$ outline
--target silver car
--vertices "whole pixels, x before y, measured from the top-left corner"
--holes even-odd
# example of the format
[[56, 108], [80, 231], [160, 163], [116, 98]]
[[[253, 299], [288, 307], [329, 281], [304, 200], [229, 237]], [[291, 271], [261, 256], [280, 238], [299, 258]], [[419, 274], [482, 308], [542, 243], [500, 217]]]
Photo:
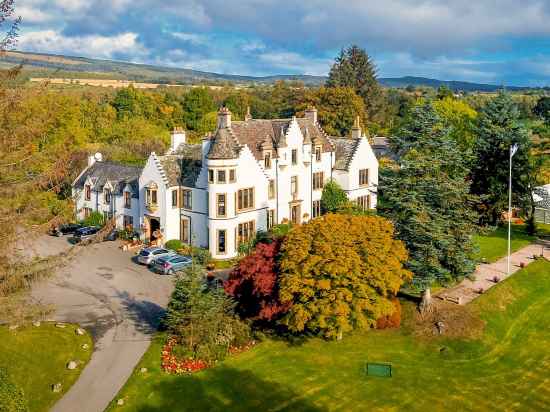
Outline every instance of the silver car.
[[179, 271], [183, 270], [187, 267], [192, 264], [192, 259], [189, 257], [176, 254], [175, 255], [162, 257], [153, 261], [151, 268], [154, 271], [166, 275], [171, 275]]
[[140, 251], [137, 257], [138, 262], [145, 265], [150, 265], [158, 258], [173, 255], [176, 253], [171, 250], [159, 247], [148, 247], [150, 248], [145, 248]]

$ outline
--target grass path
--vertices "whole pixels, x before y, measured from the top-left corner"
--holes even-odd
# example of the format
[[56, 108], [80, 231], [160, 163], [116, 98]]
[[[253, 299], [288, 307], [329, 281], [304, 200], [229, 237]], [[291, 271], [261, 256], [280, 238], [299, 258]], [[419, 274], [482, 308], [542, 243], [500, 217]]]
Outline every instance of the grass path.
[[[0, 327], [0, 366], [6, 369], [11, 381], [23, 389], [30, 411], [35, 412], [48, 411], [58, 399], [60, 399], [77, 379], [84, 366], [89, 360], [93, 349], [92, 340], [88, 335], [80, 336], [76, 334], [74, 325], [69, 325], [65, 328], [57, 328], [51, 323], [42, 323], [40, 327], [28, 326], [19, 328], [13, 331], [4, 326]], [[66, 370], [66, 364], [72, 360], [78, 360], [83, 363], [75, 370]], [[62, 382], [62, 393], [57, 393], [52, 392], [51, 384]], [[89, 345], [89, 350], [83, 350], [81, 346], [85, 343]]]
[[[469, 305], [470, 309], [485, 321], [485, 331], [480, 339], [460, 339], [443, 337], [423, 338], [415, 337], [410, 329], [369, 331], [348, 336], [341, 343], [313, 339], [294, 345], [278, 340], [267, 340], [248, 352], [229, 359], [212, 369], [189, 376], [169, 376], [159, 371], [160, 342], [156, 341], [137, 367], [147, 367], [149, 371], [143, 374], [138, 372], [133, 375], [119, 396], [125, 399], [125, 406], [112, 405], [111, 410], [151, 412], [172, 410], [183, 411], [350, 411], [425, 410], [436, 411], [459, 410], [491, 411], [496, 410], [546, 410], [550, 404], [550, 310], [550, 262], [539, 260], [494, 287]], [[392, 362], [394, 378], [380, 378], [364, 376], [365, 360]]]

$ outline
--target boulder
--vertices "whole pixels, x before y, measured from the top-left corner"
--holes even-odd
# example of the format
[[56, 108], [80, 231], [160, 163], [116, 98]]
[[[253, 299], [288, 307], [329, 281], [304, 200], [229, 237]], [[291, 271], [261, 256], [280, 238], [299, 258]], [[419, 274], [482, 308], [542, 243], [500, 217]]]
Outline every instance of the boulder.
[[86, 344], [84, 344], [80, 347], [84, 350], [88, 350], [89, 349], [89, 345], [85, 343]]
[[62, 388], [62, 384], [60, 383], [56, 383], [52, 385], [52, 392], [57, 393], [61, 392]]
[[32, 325], [36, 327], [40, 327], [41, 326], [41, 322], [39, 321], [33, 321]]
[[119, 406], [123, 406], [124, 404], [124, 399], [121, 398], [117, 400], [117, 405]]
[[85, 334], [85, 331], [81, 328], [77, 328], [75, 331], [76, 334], [81, 336]]
[[72, 370], [76, 369], [77, 367], [78, 366], [76, 361], [70, 361], [67, 365], [67, 369]]
[[55, 327], [60, 328], [64, 328], [67, 326], [63, 323], [57, 323], [56, 322]]

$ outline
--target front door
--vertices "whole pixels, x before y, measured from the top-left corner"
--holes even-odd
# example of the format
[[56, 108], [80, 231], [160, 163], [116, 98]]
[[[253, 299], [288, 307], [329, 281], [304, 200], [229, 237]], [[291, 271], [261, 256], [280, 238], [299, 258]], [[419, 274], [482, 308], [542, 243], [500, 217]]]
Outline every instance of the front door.
[[291, 222], [294, 224], [299, 224], [301, 220], [300, 219], [300, 213], [301, 215], [300, 209], [301, 209], [299, 204], [297, 205], [291, 205]]

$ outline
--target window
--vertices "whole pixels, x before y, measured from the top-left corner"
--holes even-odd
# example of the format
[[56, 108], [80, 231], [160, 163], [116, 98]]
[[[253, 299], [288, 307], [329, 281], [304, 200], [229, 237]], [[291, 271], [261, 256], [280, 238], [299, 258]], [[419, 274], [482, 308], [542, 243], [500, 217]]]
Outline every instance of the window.
[[89, 185], [85, 185], [85, 200], [89, 201], [90, 199], [91, 201], [91, 186]]
[[296, 195], [298, 192], [298, 177], [296, 176], [292, 176], [291, 179], [291, 193], [292, 195]]
[[157, 205], [157, 189], [155, 188], [147, 188], [146, 191], [146, 204], [149, 205]]
[[274, 199], [275, 197], [275, 181], [274, 179], [270, 179], [269, 181], [268, 188], [268, 198], [270, 199]]
[[209, 183], [214, 183], [214, 171], [213, 169], [209, 169], [208, 172], [208, 179]]
[[299, 224], [300, 222], [300, 205], [292, 205], [291, 208], [291, 223], [295, 224]]
[[369, 170], [367, 169], [363, 169], [359, 170], [359, 185], [361, 186], [365, 186], [369, 184]]
[[217, 217], [225, 217], [226, 215], [226, 194], [216, 194], [217, 202]]
[[229, 172], [229, 182], [232, 183], [236, 182], [236, 170], [234, 169], [230, 169]]
[[368, 210], [371, 208], [371, 204], [370, 195], [364, 195], [366, 196], [361, 196], [356, 199], [356, 202], [359, 207], [363, 210]]
[[83, 208], [84, 218], [90, 217], [89, 216], [91, 215], [92, 211], [92, 209], [87, 207], [85, 207]]
[[104, 203], [106, 204], [110, 204], [111, 202], [111, 190], [109, 189], [104, 189]]
[[237, 234], [237, 248], [240, 244], [247, 243], [252, 240], [255, 235], [255, 224], [254, 220], [249, 222], [245, 222], [238, 225]]
[[172, 206], [173, 208], [177, 208], [178, 206], [178, 190], [173, 190], [172, 193]]
[[190, 210], [192, 209], [192, 190], [188, 189], [182, 189], [181, 192], [181, 196], [182, 208]]
[[184, 217], [181, 221], [181, 241], [185, 243], [190, 243], [190, 223], [189, 219], [185, 218]]
[[124, 229], [132, 229], [133, 225], [133, 217], [128, 215], [124, 215], [123, 218], [123, 225]]
[[315, 200], [317, 201], [313, 201], [312, 210], [312, 214], [313, 218], [315, 218], [321, 216], [321, 201], [319, 200]]
[[217, 175], [217, 183], [226, 183], [226, 171], [224, 170], [218, 170]]
[[217, 252], [220, 254], [225, 254], [226, 252], [226, 230], [218, 230], [217, 233]]
[[254, 208], [254, 188], [248, 188], [246, 189], [241, 189], [238, 191], [237, 198], [237, 210], [241, 210], [250, 209]]
[[268, 151], [264, 153], [264, 168], [267, 169], [271, 169], [271, 151]]
[[322, 147], [320, 146], [316, 146], [315, 149], [315, 158], [317, 162], [319, 162], [321, 161]]
[[297, 149], [292, 149], [291, 156], [292, 164], [295, 165], [296, 165], [298, 161], [297, 158]]
[[324, 176], [323, 172], [315, 172], [313, 175], [313, 190], [319, 190], [323, 188], [324, 184]]
[[275, 222], [275, 210], [273, 209], [269, 209], [267, 212], [267, 229], [271, 229], [274, 226]]
[[130, 209], [131, 207], [131, 192], [125, 191], [124, 194], [124, 208]]

